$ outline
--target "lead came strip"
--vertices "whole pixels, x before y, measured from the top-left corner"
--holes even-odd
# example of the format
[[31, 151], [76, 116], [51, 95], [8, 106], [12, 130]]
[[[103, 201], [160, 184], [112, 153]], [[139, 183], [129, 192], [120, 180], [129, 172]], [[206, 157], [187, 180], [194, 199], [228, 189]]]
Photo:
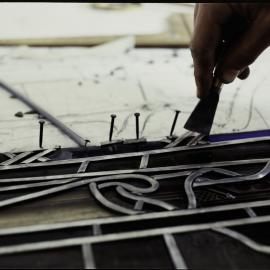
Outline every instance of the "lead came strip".
[[[101, 161], [115, 159], [134, 157], [142, 156], [146, 154], [152, 155], [156, 155], [160, 154], [187, 151], [199, 149], [209, 149], [217, 147], [221, 147], [229, 145], [233, 145], [251, 143], [257, 142], [270, 141], [270, 137], [262, 137], [257, 139], [251, 138], [253, 139], [244, 139], [225, 142], [212, 143], [207, 145], [198, 145], [190, 147], [191, 146], [182, 146], [168, 149], [164, 148], [156, 150], [150, 150], [139, 152], [135, 152], [122, 154], [122, 153], [118, 154], [101, 156], [90, 157], [84, 158], [79, 158], [63, 160], [52, 161], [45, 163], [34, 163], [26, 164], [14, 165], [10, 167], [0, 167], [0, 170], [21, 169], [21, 168], [34, 167], [52, 166], [57, 165], [63, 165], [78, 163], [88, 160], [91, 161]], [[256, 159], [258, 163], [262, 162], [266, 162], [270, 160], [269, 158], [263, 158], [261, 159]], [[236, 161], [226, 161], [232, 164]], [[241, 160], [244, 161], [248, 163], [250, 160]], [[208, 163], [209, 167], [214, 163]], [[216, 164], [220, 163], [221, 164], [225, 162], [216, 162]], [[206, 166], [208, 164], [203, 164]]]
[[[94, 256], [92, 246], [92, 244], [86, 244], [82, 245], [82, 251], [84, 263], [84, 268], [87, 269], [96, 269]], [[94, 236], [102, 234], [100, 225], [98, 224], [93, 224], [92, 227]]]
[[100, 224], [94, 224], [92, 225], [93, 231], [93, 235], [101, 235], [102, 233], [101, 227]]
[[245, 210], [250, 217], [256, 217], [257, 216], [253, 209], [249, 207], [245, 208]]
[[149, 176], [134, 174], [128, 175], [124, 174], [122, 175], [111, 175], [100, 177], [90, 179], [86, 179], [75, 182], [70, 183], [56, 187], [24, 195], [0, 201], [0, 207], [2, 207], [29, 200], [46, 196], [52, 194], [58, 193], [59, 192], [68, 190], [85, 185], [96, 182], [105, 181], [118, 180], [134, 178], [142, 179], [150, 183], [151, 187], [146, 190], [150, 192], [157, 190], [158, 186], [158, 182], [157, 182]]
[[5, 166], [10, 165], [29, 155], [34, 152], [30, 151], [27, 151], [29, 152], [24, 152], [16, 156], [15, 157], [5, 161], [0, 164], [0, 165]]
[[[0, 192], [2, 192], [14, 190], [18, 190], [31, 188], [35, 187], [48, 186], [59, 185], [69, 183], [78, 180], [78, 178], [67, 178], [69, 179], [59, 180], [53, 180], [45, 182], [34, 183], [18, 185], [11, 185], [7, 187], [0, 187]], [[83, 162], [82, 162], [77, 172], [78, 173], [84, 173], [89, 163], [89, 161], [85, 161]], [[38, 159], [39, 161], [39, 158]]]
[[54, 151], [54, 149], [48, 149], [46, 150], [41, 152], [21, 162], [21, 163], [26, 164], [28, 164], [36, 160], [37, 160], [42, 157]]
[[46, 162], [52, 159], [45, 157], [41, 157], [37, 159], [38, 161], [42, 162]]
[[12, 157], [13, 159], [16, 155], [14, 153], [6, 152], [2, 154], [4, 154], [4, 155], [11, 159]]
[[188, 269], [184, 259], [178, 247], [174, 237], [172, 234], [164, 234], [163, 237], [167, 248], [169, 252], [171, 258], [173, 262], [175, 269]]
[[[44, 186], [48, 186], [59, 185], [69, 183], [78, 180], [78, 178], [66, 178], [68, 179], [60, 180], [55, 180], [47, 181], [36, 183], [25, 184], [19, 185], [10, 185], [7, 187], [0, 187], [0, 192], [10, 191], [13, 190], [18, 190], [31, 188]], [[84, 161], [79, 168], [77, 172], [78, 173], [84, 173], [89, 163], [89, 161]]]
[[[115, 233], [104, 235], [98, 236], [80, 237], [57, 240], [53, 240], [38, 242], [22, 244], [11, 246], [0, 247], [0, 255], [42, 250], [47, 249], [53, 249], [86, 244], [92, 244], [108, 242], [115, 241], [119, 241], [129, 239], [134, 239], [148, 237], [160, 236], [166, 234], [174, 234], [212, 229], [216, 229], [233, 226], [254, 224], [270, 222], [270, 216], [263, 216], [265, 217], [246, 218], [210, 223], [191, 225], [186, 225], [171, 227], [152, 229], [148, 229], [140, 231], [131, 231], [127, 232]], [[270, 247], [267, 246], [267, 251], [270, 251]]]
[[68, 228], [80, 227], [93, 225], [93, 230], [95, 235], [95, 230], [101, 229], [99, 224], [114, 224], [118, 222], [131, 222], [139, 220], [141, 221], [144, 220], [158, 219], [174, 217], [178, 217], [195, 214], [199, 214], [215, 212], [220, 211], [227, 211], [253, 207], [254, 208], [268, 206], [270, 206], [270, 200], [265, 200], [261, 201], [249, 202], [241, 203], [237, 203], [232, 205], [228, 205], [214, 206], [196, 209], [184, 210], [176, 210], [172, 212], [156, 212], [138, 215], [117, 217], [111, 217], [86, 220], [75, 221], [66, 223], [64, 222], [56, 224], [50, 224], [34, 225], [4, 229], [0, 229], [0, 236], [4, 235], [25, 233], [29, 233], [59, 229]]
[[201, 134], [196, 136], [187, 143], [187, 146], [193, 146], [198, 144], [205, 136], [206, 135]]
[[242, 234], [238, 232], [227, 228], [222, 228], [222, 227], [220, 228], [214, 228], [213, 231], [223, 234], [240, 242], [251, 249], [256, 251], [259, 252], [264, 253], [269, 255], [270, 253], [270, 246], [268, 245], [264, 245], [257, 242], [256, 242], [243, 234]]
[[86, 161], [82, 162], [77, 172], [80, 173], [84, 173], [86, 170], [88, 166], [90, 161]]
[[92, 245], [90, 244], [84, 244], [80, 247], [82, 247], [82, 252], [84, 264], [84, 269], [96, 269], [94, 259], [92, 248]]
[[143, 155], [141, 159], [140, 167], [138, 168], [143, 169], [147, 168], [149, 159], [149, 154], [145, 154], [147, 155]]
[[192, 134], [194, 133], [189, 131], [185, 133], [184, 134], [177, 138], [171, 143], [167, 145], [163, 148], [167, 149], [165, 148], [171, 148], [175, 147], [182, 141], [188, 137], [194, 135]]
[[[145, 179], [146, 176], [133, 174], [126, 175], [122, 174], [117, 174], [113, 176], [111, 172], [107, 172], [107, 177], [105, 176], [96, 178], [81, 180], [75, 183], [70, 183], [59, 187], [53, 188], [46, 190], [21, 196], [1, 201], [0, 206], [1, 207], [13, 204], [19, 202], [47, 195], [81, 186], [88, 184], [92, 184], [90, 186], [91, 191], [94, 196], [97, 196], [97, 192], [101, 198], [102, 196], [98, 190], [92, 190], [97, 186], [94, 182], [102, 180], [105, 181], [109, 181], [115, 179], [124, 177], [131, 178], [142, 177]], [[188, 197], [189, 204], [189, 208], [196, 208], [196, 198], [192, 188], [195, 180], [203, 174], [209, 171], [215, 171], [227, 175], [235, 176], [232, 178], [225, 178], [225, 183], [232, 182], [237, 182], [245, 180], [256, 180], [260, 179], [269, 173], [270, 169], [270, 161], [264, 168], [258, 172], [252, 175], [237, 177], [238, 174], [231, 171], [226, 170], [218, 168], [207, 168], [201, 169], [191, 174], [186, 178], [185, 183], [185, 191]], [[20, 181], [24, 179], [25, 182], [27, 178], [18, 178], [16, 179], [1, 179], [0, 182], [15, 182]], [[213, 183], [213, 180], [204, 179], [208, 181], [198, 182], [197, 186], [204, 185], [209, 182]], [[55, 176], [51, 179], [67, 179], [67, 177], [60, 176]], [[158, 184], [154, 178], [154, 177], [147, 178], [150, 182], [150, 183], [154, 181], [158, 186]], [[73, 177], [82, 177], [82, 173], [78, 173]], [[214, 180], [214, 183], [219, 184], [223, 179], [219, 180]], [[49, 180], [48, 176], [42, 180]], [[33, 181], [33, 178], [29, 178], [29, 181]], [[135, 173], [132, 170], [128, 173]], [[105, 174], [105, 172], [102, 172], [103, 176]], [[86, 173], [87, 176], [90, 173]]]
[[[52, 175], [32, 177], [13, 178], [1, 179], [0, 180], [1, 183], [6, 183], [26, 181], [45, 181], [50, 180], [63, 179], [77, 177], [85, 178], [86, 177], [93, 177], [107, 175], [123, 174], [138, 173], [154, 172], [159, 171], [159, 172], [180, 170], [191, 169], [198, 169], [206, 167], [207, 168], [219, 167], [228, 166], [247, 164], [263, 163], [268, 162], [270, 163], [270, 159], [269, 158], [265, 159], [243, 160], [229, 161], [223, 162], [203, 163], [199, 164], [183, 165], [161, 167], [157, 167], [142, 169], [132, 169], [122, 170], [106, 171], [102, 171], [82, 173], [78, 173], [59, 175]], [[209, 185], [218, 184], [222, 181], [227, 184], [226, 180], [222, 179], [218, 180], [210, 180], [202, 182], [195, 182], [193, 187]], [[33, 165], [39, 164], [41, 163], [33, 163]], [[40, 164], [46, 165], [46, 163], [42, 163]], [[234, 182], [234, 180], [231, 181]], [[1, 171], [1, 166], [0, 169]]]

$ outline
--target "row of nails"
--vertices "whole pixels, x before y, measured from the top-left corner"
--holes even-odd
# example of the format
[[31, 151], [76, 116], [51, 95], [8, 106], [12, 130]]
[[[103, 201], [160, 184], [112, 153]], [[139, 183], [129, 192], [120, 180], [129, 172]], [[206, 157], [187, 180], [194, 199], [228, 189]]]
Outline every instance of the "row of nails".
[[[171, 138], [173, 135], [173, 133], [177, 122], [178, 116], [180, 112], [179, 110], [175, 110], [175, 114], [173, 122], [171, 127], [170, 136]], [[117, 115], [113, 114], [111, 116], [111, 122], [109, 136], [109, 141], [112, 141], [113, 130], [114, 128], [114, 124], [116, 116]], [[136, 124], [136, 138], [138, 141], [139, 137], [139, 121], [140, 113], [136, 112], [137, 113], [134, 113]]]
[[[45, 121], [44, 120], [40, 120], [39, 122], [40, 126], [39, 143], [39, 147], [42, 148], [43, 138], [43, 130]], [[109, 137], [109, 141], [111, 142], [112, 140], [114, 125], [115, 120], [116, 116], [115, 114], [111, 114], [111, 119]], [[173, 122], [171, 128], [170, 133], [170, 137], [172, 137], [180, 111], [179, 110], [175, 110], [175, 114]], [[136, 124], [136, 139], [139, 140], [139, 121], [140, 113], [136, 112], [137, 113], [134, 113]]]

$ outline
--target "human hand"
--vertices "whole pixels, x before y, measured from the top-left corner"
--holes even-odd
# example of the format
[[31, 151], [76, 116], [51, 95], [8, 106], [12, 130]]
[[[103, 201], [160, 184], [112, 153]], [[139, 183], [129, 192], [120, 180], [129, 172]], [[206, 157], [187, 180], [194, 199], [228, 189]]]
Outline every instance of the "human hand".
[[[270, 40], [270, 3], [201, 3], [196, 5], [194, 15], [194, 32], [190, 48], [192, 54], [194, 65], [194, 72], [197, 89], [197, 96], [200, 98], [207, 96], [213, 81], [213, 73], [217, 64], [215, 73], [220, 80], [224, 83], [231, 83], [237, 77], [241, 79], [246, 79], [249, 75], [249, 67], [265, 49], [269, 46]], [[223, 39], [226, 43], [225, 51], [220, 60], [219, 55], [218, 48]]]

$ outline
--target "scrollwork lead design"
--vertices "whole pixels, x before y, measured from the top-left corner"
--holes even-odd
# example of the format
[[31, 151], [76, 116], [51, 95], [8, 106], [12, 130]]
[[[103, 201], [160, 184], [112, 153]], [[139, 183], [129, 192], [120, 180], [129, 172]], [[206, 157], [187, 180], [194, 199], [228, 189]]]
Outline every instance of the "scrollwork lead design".
[[[95, 198], [97, 200], [103, 205], [108, 208], [114, 211], [119, 213], [132, 215], [136, 214], [140, 214], [145, 212], [143, 209], [145, 204], [147, 204], [155, 206], [165, 210], [173, 210], [177, 208], [172, 205], [162, 201], [146, 197], [141, 194], [147, 194], [156, 191], [159, 187], [158, 181], [149, 176], [136, 174], [121, 175], [111, 176], [111, 180], [123, 180], [127, 181], [131, 179], [143, 180], [144, 181], [151, 185], [145, 188], [139, 187], [128, 183], [117, 181], [107, 182], [98, 184], [95, 182], [90, 183], [89, 186], [91, 192]], [[101, 190], [110, 187], [115, 187], [116, 192], [123, 198], [128, 199], [134, 202], [134, 207], [131, 209], [127, 207], [122, 206], [111, 201], [106, 198], [101, 192]]]

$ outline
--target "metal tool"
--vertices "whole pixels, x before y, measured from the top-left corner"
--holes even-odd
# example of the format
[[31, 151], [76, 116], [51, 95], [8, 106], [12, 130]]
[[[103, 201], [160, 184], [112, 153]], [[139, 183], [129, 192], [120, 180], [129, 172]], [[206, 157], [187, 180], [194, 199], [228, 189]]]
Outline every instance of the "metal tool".
[[200, 100], [184, 126], [184, 128], [190, 131], [197, 132], [201, 134], [208, 135], [209, 135], [211, 130], [214, 118], [219, 100], [220, 92], [222, 88], [223, 84], [217, 77], [215, 77], [213, 83], [213, 85], [208, 96], [207, 97]]
[[25, 104], [35, 112], [37, 113], [57, 128], [64, 134], [66, 135], [79, 146], [85, 146], [86, 140], [84, 139], [75, 132], [65, 125], [65, 124], [35, 103], [31, 100], [25, 96], [24, 96], [13, 88], [4, 82], [0, 80], [0, 89], [2, 89], [6, 91], [10, 94], [18, 99]]
[[217, 49], [218, 60], [214, 71], [214, 75], [213, 82], [210, 90], [208, 96], [200, 100], [191, 114], [184, 126], [184, 128], [190, 131], [197, 132], [204, 135], [209, 135], [213, 124], [214, 118], [219, 100], [220, 93], [223, 86], [223, 83], [219, 79], [216, 74], [217, 69], [226, 51], [227, 46], [228, 48], [229, 33], [225, 33], [225, 39], [221, 40], [221, 41]]

